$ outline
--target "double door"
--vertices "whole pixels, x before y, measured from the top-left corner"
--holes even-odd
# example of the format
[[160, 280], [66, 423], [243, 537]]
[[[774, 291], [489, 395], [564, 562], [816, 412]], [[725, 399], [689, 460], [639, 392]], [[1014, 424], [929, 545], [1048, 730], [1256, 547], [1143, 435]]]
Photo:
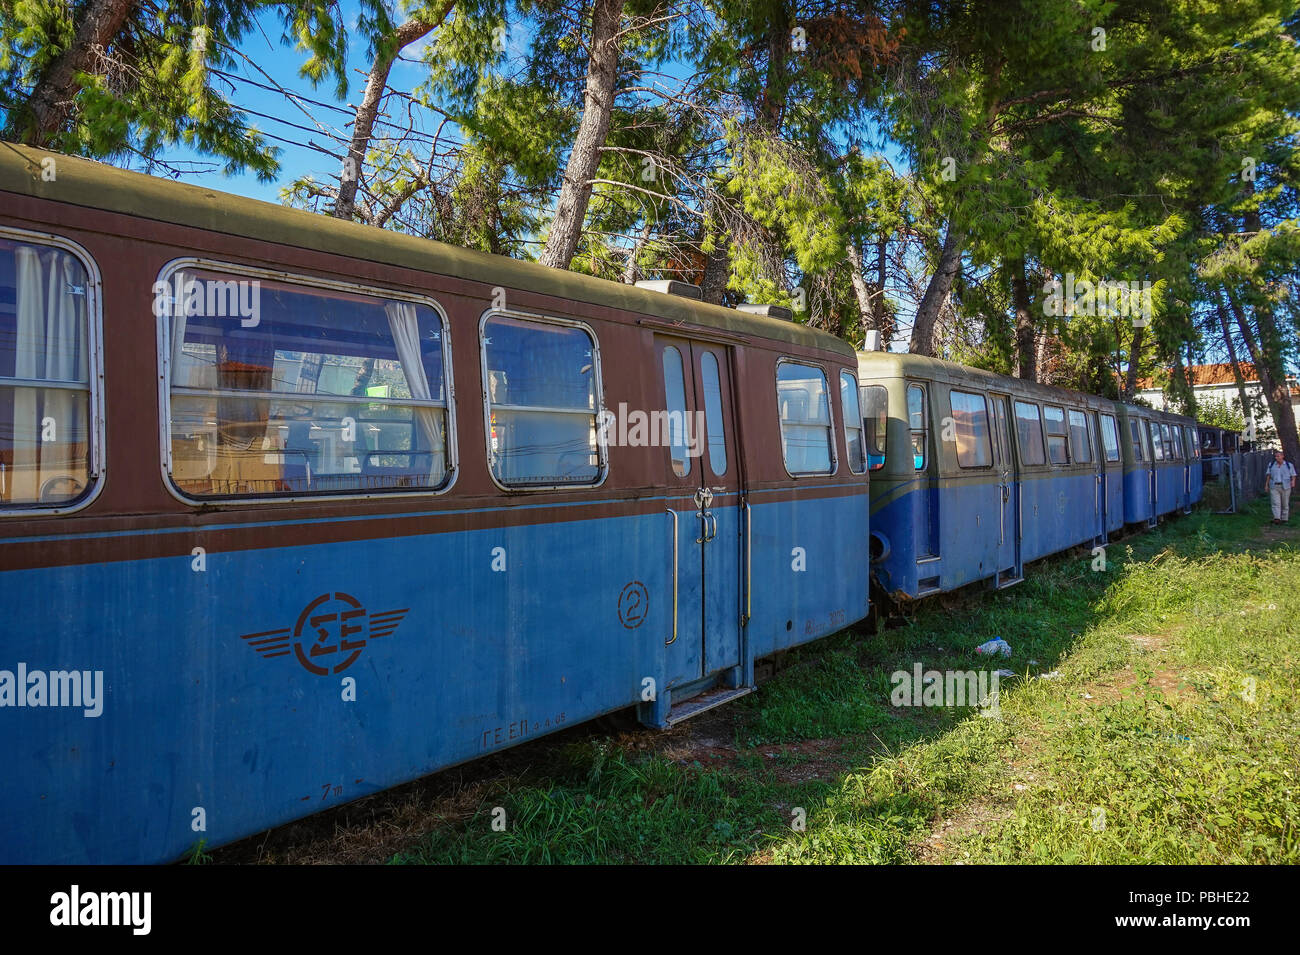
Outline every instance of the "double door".
[[736, 411], [733, 401], [731, 354], [727, 346], [656, 335], [656, 355], [664, 387], [665, 407], [655, 429], [669, 489], [666, 519], [673, 550], [673, 600], [671, 632], [666, 635], [668, 687], [682, 686], [740, 665], [743, 532], [743, 484], [736, 435]]
[[1022, 502], [1023, 484], [1015, 448], [1015, 434], [1012, 429], [1014, 419], [1010, 395], [990, 395], [993, 406], [993, 428], [996, 460], [994, 464], [998, 479], [997, 488], [1000, 509], [999, 518], [997, 560], [997, 583], [1011, 582], [1021, 578]]

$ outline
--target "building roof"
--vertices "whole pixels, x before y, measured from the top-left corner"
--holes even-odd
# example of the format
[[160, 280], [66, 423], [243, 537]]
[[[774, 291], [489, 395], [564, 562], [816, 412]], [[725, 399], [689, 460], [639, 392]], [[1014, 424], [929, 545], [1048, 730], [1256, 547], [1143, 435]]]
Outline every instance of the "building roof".
[[[1189, 374], [1193, 387], [1219, 386], [1228, 385], [1235, 386], [1236, 380], [1230, 363], [1215, 363], [1210, 364], [1186, 366], [1185, 371]], [[1243, 362], [1238, 364], [1245, 384], [1258, 384], [1259, 380], [1255, 365], [1250, 362]], [[1153, 377], [1139, 378], [1136, 385], [1139, 391], [1162, 390], [1162, 383], [1157, 383]], [[1296, 384], [1293, 376], [1287, 376], [1291, 382], [1291, 395], [1300, 395], [1300, 385]], [[1165, 369], [1166, 378], [1173, 373], [1171, 369]]]

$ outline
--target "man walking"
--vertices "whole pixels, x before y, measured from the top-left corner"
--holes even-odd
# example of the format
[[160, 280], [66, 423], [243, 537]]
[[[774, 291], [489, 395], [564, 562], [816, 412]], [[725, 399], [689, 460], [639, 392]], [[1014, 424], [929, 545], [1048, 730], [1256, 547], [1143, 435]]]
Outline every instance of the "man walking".
[[1289, 499], [1291, 491], [1295, 488], [1297, 474], [1293, 465], [1286, 461], [1282, 450], [1277, 450], [1274, 454], [1274, 461], [1266, 471], [1267, 489], [1269, 493], [1273, 519], [1272, 524], [1286, 523], [1289, 519]]

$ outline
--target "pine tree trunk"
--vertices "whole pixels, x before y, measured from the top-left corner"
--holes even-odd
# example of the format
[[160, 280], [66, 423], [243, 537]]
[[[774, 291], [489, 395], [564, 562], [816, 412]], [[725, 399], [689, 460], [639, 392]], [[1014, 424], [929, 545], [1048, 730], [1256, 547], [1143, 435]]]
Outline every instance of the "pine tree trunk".
[[1278, 347], [1268, 348], [1266, 334], [1276, 336], [1276, 328], [1269, 310], [1261, 307], [1254, 310], [1257, 324], [1262, 325], [1258, 344], [1241, 305], [1229, 290], [1227, 299], [1252, 358], [1265, 401], [1278, 433], [1279, 442], [1288, 460], [1294, 463], [1300, 462], [1300, 436], [1297, 432], [1296, 420]]
[[1216, 297], [1216, 308], [1229, 357], [1238, 393], [1243, 415], [1248, 414], [1249, 404], [1249, 398], [1237, 353], [1235, 342], [1230, 329], [1227, 313], [1220, 293]]
[[935, 351], [935, 330], [939, 314], [952, 288], [956, 276], [960, 268], [964, 234], [949, 222], [939, 260], [917, 310], [909, 350], [913, 354], [933, 356]]
[[356, 200], [362, 168], [369, 147], [378, 110], [386, 88], [393, 63], [404, 48], [424, 37], [444, 20], [454, 6], [454, 0], [448, 0], [429, 21], [414, 18], [400, 25], [376, 56], [369, 72], [360, 104], [356, 108], [348, 153], [341, 167], [339, 192], [331, 214], [336, 217], [350, 220], [356, 217]]
[[1128, 367], [1121, 396], [1122, 400], [1131, 401], [1135, 395], [1141, 348], [1145, 337], [1145, 325], [1135, 327], [1128, 357]]
[[1192, 370], [1194, 363], [1193, 345], [1190, 338], [1186, 344], [1187, 360], [1184, 368], [1188, 399], [1188, 414], [1193, 417], [1197, 416], [1198, 403], [1194, 387]]
[[701, 283], [701, 295], [703, 301], [717, 305], [722, 305], [729, 279], [730, 264], [727, 240], [722, 236], [716, 236], [714, 240], [715, 248], [711, 253], [705, 253], [706, 257]]
[[1015, 316], [1015, 337], [1018, 362], [1018, 378], [1029, 381], [1037, 381], [1039, 372], [1037, 359], [1036, 340], [1036, 332], [1032, 314], [1025, 269], [1025, 261], [1022, 257], [1010, 260], [1012, 294]]
[[592, 189], [591, 180], [597, 171], [601, 149], [607, 137], [615, 95], [619, 54], [618, 37], [625, 0], [596, 0], [592, 16], [592, 33], [583, 113], [566, 169], [556, 210], [540, 260], [543, 265], [567, 270], [577, 250]]
[[62, 129], [71, 112], [73, 100], [81, 88], [76, 79], [78, 73], [99, 73], [95, 63], [101, 53], [119, 33], [128, 16], [138, 4], [138, 0], [92, 0], [78, 26], [72, 43], [44, 72], [33, 89], [23, 109], [13, 111], [5, 137], [38, 147], [48, 148]]
[[880, 330], [879, 316], [875, 312], [872, 300], [872, 291], [868, 286], [864, 277], [862, 256], [855, 240], [850, 239], [846, 244], [846, 253], [850, 268], [850, 275], [860, 316], [860, 327], [864, 330]]
[[623, 282], [630, 285], [635, 284], [639, 277], [638, 257], [651, 236], [653, 228], [653, 222], [647, 219], [640, 234], [629, 250], [628, 256], [623, 275]]

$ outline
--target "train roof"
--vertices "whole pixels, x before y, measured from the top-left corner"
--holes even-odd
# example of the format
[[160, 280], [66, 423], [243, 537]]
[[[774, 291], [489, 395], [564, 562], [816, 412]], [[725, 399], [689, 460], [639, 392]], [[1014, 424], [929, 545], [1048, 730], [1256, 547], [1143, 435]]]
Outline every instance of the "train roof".
[[[117, 168], [90, 160], [62, 155], [0, 141], [0, 191], [372, 261], [506, 287], [522, 289], [605, 307], [652, 315], [668, 321], [691, 323], [743, 337], [757, 337], [836, 352], [852, 363], [853, 346], [830, 334], [794, 323], [510, 258], [471, 250], [375, 227]], [[56, 158], [56, 178], [51, 182], [42, 178], [42, 159]]]
[[1083, 392], [1032, 382], [937, 358], [906, 353], [882, 352], [858, 352], [859, 365], [877, 370], [879, 374], [900, 377], [914, 377], [945, 381], [951, 384], [962, 384], [1034, 397], [1041, 400], [1114, 405], [1120, 405], [1130, 410], [1192, 422], [1191, 418], [1171, 412], [1166, 412]]

